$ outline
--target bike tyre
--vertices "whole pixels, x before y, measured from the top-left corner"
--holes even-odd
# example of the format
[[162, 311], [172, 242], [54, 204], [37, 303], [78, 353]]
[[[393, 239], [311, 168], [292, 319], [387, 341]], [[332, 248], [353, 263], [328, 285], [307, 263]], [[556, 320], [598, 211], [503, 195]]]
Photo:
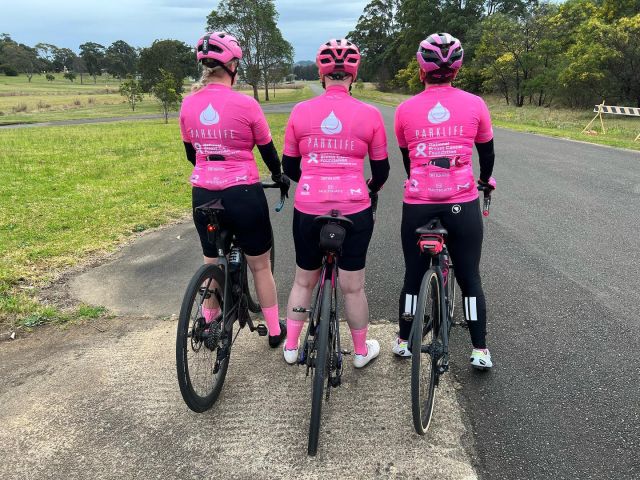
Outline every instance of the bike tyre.
[[318, 328], [318, 333], [314, 340], [316, 352], [314, 374], [312, 388], [312, 404], [309, 429], [308, 452], [308, 456], [315, 456], [317, 452], [320, 429], [322, 404], [324, 395], [324, 389], [327, 383], [329, 344], [329, 330], [331, 318], [332, 285], [330, 279], [326, 279], [324, 283], [322, 293], [320, 315], [320, 324]]
[[[191, 315], [195, 300], [204, 282], [212, 277], [224, 293], [225, 279], [224, 273], [219, 266], [207, 264], [200, 267], [191, 279], [184, 296], [178, 321], [176, 343], [176, 362], [178, 382], [183, 399], [189, 408], [195, 412], [201, 413], [210, 409], [217, 400], [222, 389], [228, 368], [231, 348], [231, 340], [233, 325], [225, 334], [223, 326], [222, 339], [226, 338], [228, 343], [228, 352], [226, 357], [221, 363], [218, 371], [213, 380], [209, 393], [203, 396], [198, 394], [194, 388], [189, 371], [188, 349], [192, 346], [188, 335], [191, 325]], [[224, 313], [224, 300], [220, 307]]]
[[[429, 428], [434, 408], [435, 390], [438, 381], [437, 362], [430, 354], [422, 352], [422, 346], [430, 344], [438, 339], [440, 330], [442, 305], [441, 298], [441, 284], [437, 272], [433, 269], [429, 269], [423, 278], [419, 292], [416, 311], [412, 325], [411, 340], [412, 361], [411, 380], [412, 415], [415, 431], [423, 436]], [[423, 377], [427, 377], [426, 396], [422, 392]], [[431, 341], [424, 344], [425, 337], [430, 337]], [[430, 312], [428, 321], [426, 315], [428, 311]], [[428, 367], [429, 371], [425, 371]]]

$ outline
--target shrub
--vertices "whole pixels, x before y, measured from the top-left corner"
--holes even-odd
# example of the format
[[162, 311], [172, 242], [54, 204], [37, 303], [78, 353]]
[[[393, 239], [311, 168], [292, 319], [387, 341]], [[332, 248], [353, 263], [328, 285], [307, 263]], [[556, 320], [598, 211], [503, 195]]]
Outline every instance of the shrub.
[[81, 100], [79, 99], [75, 99], [73, 103], [76, 106], [81, 106], [82, 104]]
[[51, 82], [55, 80], [55, 76], [51, 74], [46, 74], [46, 77], [45, 77], [47, 81]]
[[14, 68], [8, 65], [3, 67], [4, 72], [6, 76], [9, 76], [14, 77], [18, 76], [18, 71]]
[[12, 107], [12, 110], [14, 113], [25, 112], [27, 111], [27, 105], [24, 103], [20, 103]]
[[39, 100], [37, 106], [37, 108], [42, 110], [43, 109], [47, 109], [51, 107], [51, 106], [52, 105], [48, 104], [42, 100]]
[[95, 99], [93, 97], [89, 97], [87, 101], [89, 105], [90, 104], [94, 104], [95, 103]]

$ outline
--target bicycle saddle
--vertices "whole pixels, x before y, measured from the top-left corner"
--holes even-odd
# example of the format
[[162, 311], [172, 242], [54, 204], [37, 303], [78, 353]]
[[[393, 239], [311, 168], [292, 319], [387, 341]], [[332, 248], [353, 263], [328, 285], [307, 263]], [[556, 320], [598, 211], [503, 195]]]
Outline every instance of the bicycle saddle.
[[428, 223], [415, 230], [416, 234], [421, 235], [427, 234], [438, 235], [447, 235], [448, 232], [442, 225], [439, 218], [435, 218]]
[[327, 214], [315, 217], [313, 222], [322, 223], [327, 223], [334, 222], [339, 224], [343, 224], [346, 226], [353, 226], [353, 221], [341, 215], [339, 211], [333, 210]]
[[207, 211], [223, 211], [225, 210], [221, 199], [215, 199], [210, 202], [206, 203], [195, 208], [196, 212], [200, 212], [207, 213]]

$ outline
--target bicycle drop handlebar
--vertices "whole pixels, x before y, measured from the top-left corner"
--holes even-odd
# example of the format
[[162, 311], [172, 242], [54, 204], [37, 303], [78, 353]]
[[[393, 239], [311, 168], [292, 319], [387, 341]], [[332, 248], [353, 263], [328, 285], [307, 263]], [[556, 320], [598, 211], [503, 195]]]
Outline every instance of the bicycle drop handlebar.
[[262, 182], [263, 189], [267, 189], [276, 188], [280, 189], [280, 199], [276, 205], [275, 210], [276, 212], [280, 212], [283, 209], [285, 201], [288, 196], [289, 187], [279, 183], [273, 182], [272, 183]]

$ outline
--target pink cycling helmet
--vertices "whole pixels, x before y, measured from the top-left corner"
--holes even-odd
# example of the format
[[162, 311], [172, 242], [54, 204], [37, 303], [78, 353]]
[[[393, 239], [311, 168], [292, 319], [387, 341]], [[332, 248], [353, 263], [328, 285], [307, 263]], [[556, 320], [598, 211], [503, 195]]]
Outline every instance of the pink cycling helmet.
[[316, 63], [319, 69], [321, 75], [329, 75], [335, 72], [344, 72], [351, 75], [355, 81], [361, 57], [358, 47], [347, 39], [332, 39], [319, 47], [316, 59]]
[[197, 60], [201, 62], [206, 66], [212, 66], [224, 65], [233, 60], [242, 58], [242, 51], [236, 38], [225, 32], [209, 32], [198, 40], [196, 47]]
[[459, 40], [448, 33], [436, 33], [429, 36], [421, 42], [416, 56], [421, 69], [426, 73], [429, 80], [449, 81], [454, 79], [463, 62], [464, 51]]

